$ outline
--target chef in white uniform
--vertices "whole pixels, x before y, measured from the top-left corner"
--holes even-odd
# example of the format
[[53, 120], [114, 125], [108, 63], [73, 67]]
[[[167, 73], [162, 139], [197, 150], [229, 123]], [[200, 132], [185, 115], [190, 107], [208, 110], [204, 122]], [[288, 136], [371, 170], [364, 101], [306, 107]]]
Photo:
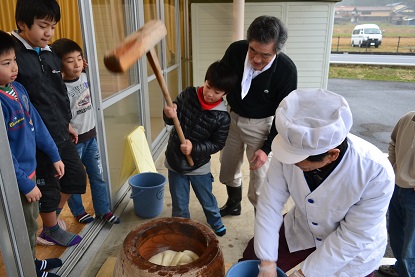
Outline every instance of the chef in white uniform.
[[[372, 276], [384, 254], [387, 243], [386, 214], [394, 186], [394, 172], [386, 156], [378, 148], [366, 141], [349, 133], [352, 123], [352, 115], [347, 102], [342, 96], [323, 89], [294, 90], [281, 102], [276, 112], [275, 122], [278, 133], [272, 144], [273, 155], [266, 180], [259, 190], [255, 221], [254, 248], [256, 256], [261, 260], [259, 277], [276, 276], [275, 261], [284, 272], [292, 268], [292, 261], [301, 262], [300, 269], [289, 276], [321, 277], [326, 276]], [[296, 204], [284, 217], [281, 212], [290, 195]]]

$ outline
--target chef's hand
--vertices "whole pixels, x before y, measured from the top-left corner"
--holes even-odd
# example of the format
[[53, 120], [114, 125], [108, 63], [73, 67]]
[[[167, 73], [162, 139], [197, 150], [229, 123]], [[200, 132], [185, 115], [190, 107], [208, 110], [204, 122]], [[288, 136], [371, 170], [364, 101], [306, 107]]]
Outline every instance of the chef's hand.
[[275, 262], [269, 261], [261, 261], [260, 265], [259, 266], [259, 272], [258, 277], [277, 277], [276, 264]]

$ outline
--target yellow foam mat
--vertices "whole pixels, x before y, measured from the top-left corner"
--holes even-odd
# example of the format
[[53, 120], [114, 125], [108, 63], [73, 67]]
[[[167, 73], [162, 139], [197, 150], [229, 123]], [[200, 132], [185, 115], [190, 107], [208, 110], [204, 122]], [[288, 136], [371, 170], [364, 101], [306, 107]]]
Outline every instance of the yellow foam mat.
[[133, 157], [138, 172], [156, 172], [156, 169], [148, 143], [146, 139], [144, 127], [140, 126], [130, 134], [127, 138]]
[[[139, 126], [131, 133], [127, 137], [126, 142], [124, 148], [124, 152], [120, 179], [122, 183], [125, 180], [130, 176], [142, 172], [157, 172], [147, 140], [145, 135], [145, 131], [143, 126]], [[135, 167], [131, 165], [135, 165]]]

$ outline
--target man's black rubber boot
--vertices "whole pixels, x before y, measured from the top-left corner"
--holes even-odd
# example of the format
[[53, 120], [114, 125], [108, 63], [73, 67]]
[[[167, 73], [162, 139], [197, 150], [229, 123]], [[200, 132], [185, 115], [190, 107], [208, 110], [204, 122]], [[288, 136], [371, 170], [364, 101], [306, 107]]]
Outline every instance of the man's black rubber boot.
[[225, 205], [221, 208], [220, 209], [220, 213], [222, 217], [224, 216], [231, 215], [236, 216], [241, 214], [241, 210], [242, 190], [242, 185], [238, 187], [234, 187], [226, 186], [228, 195], [227, 203], [226, 201]]

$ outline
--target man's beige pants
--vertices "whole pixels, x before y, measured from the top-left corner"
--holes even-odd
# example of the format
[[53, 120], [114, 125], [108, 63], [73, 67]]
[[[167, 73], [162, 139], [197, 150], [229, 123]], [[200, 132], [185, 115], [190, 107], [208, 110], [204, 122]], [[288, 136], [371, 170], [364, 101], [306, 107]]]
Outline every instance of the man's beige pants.
[[[252, 119], [243, 117], [231, 111], [231, 123], [229, 133], [225, 145], [220, 154], [221, 168], [219, 178], [220, 182], [232, 187], [239, 187], [242, 183], [242, 167], [245, 149], [246, 149], [246, 156], [249, 161], [256, 150], [260, 149], [267, 138], [271, 128], [273, 120], [273, 117], [269, 117], [261, 119]], [[249, 181], [248, 198], [255, 208], [257, 199], [257, 190], [265, 179], [272, 154], [272, 151], [268, 156], [268, 160], [263, 166], [256, 170], [250, 170], [249, 175]]]

